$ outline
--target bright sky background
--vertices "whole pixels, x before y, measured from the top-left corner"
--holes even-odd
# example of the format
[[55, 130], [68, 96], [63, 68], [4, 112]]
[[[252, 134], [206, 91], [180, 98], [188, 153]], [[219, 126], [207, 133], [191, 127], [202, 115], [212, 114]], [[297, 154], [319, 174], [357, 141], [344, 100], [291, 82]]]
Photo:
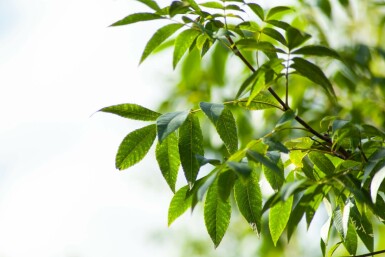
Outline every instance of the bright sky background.
[[[138, 26], [107, 28], [109, 24], [134, 11], [140, 4], [124, 0], [0, 0], [0, 9], [0, 166], [0, 257], [40, 257], [89, 256], [96, 257], [115, 256], [169, 256], [168, 252], [162, 250], [160, 245], [152, 244], [150, 239], [154, 231], [167, 235], [167, 208], [171, 195], [166, 185], [162, 184], [154, 159], [150, 157], [144, 162], [127, 171], [119, 172], [114, 169], [114, 156], [120, 142], [128, 132], [145, 124], [126, 120], [112, 115], [94, 112], [103, 107], [124, 102], [133, 102], [154, 108], [163, 95], [160, 87], [165, 79], [160, 65], [148, 63], [138, 68], [139, 56], [145, 42], [150, 36], [151, 29], [138, 30]], [[152, 79], [149, 72], [157, 78]]]

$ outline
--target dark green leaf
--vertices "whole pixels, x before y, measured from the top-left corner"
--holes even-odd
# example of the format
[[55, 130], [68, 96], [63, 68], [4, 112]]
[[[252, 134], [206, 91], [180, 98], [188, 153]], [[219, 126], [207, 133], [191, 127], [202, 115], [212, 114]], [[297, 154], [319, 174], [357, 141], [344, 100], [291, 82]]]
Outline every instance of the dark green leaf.
[[205, 102], [201, 102], [200, 105], [201, 110], [202, 110], [214, 125], [218, 122], [219, 118], [224, 110], [225, 108], [226, 107], [222, 104], [210, 103]]
[[266, 21], [267, 23], [279, 28], [280, 28], [286, 31], [290, 28], [291, 28], [290, 24], [287, 23], [282, 21], [276, 20], [270, 20]]
[[186, 119], [189, 114], [189, 111], [185, 111], [181, 112], [177, 112], [167, 113], [160, 116], [157, 120], [157, 126], [158, 140], [161, 142], [170, 134], [176, 130], [184, 123]]
[[154, 142], [156, 135], [156, 126], [157, 125], [154, 124], [138, 129], [128, 134], [123, 140], [119, 147], [116, 157], [116, 162], [115, 160], [116, 167], [120, 170], [126, 169], [132, 166], [142, 160], [145, 156]]
[[187, 193], [189, 190], [188, 184], [178, 190], [173, 197], [170, 203], [170, 205], [168, 211], [168, 226], [169, 226], [179, 217], [191, 206], [192, 196], [188, 196]]
[[283, 179], [284, 179], [282, 170], [278, 167], [278, 165], [266, 157], [259, 153], [254, 151], [248, 150], [247, 151], [247, 157], [251, 160], [257, 163], [260, 163], [268, 168], [272, 171], [276, 173], [277, 175]]
[[218, 178], [218, 192], [222, 200], [225, 201], [228, 199], [229, 199], [231, 192], [233, 189], [237, 177], [233, 170], [226, 170], [220, 174]]
[[364, 213], [361, 215], [358, 210], [357, 206], [353, 206], [351, 210], [351, 217], [353, 221], [353, 224], [355, 224], [355, 229], [358, 235], [369, 251], [372, 252], [374, 251], [374, 241], [373, 226], [371, 222]]
[[284, 37], [281, 33], [274, 29], [266, 27], [266, 28], [263, 29], [262, 32], [263, 33], [272, 38], [276, 40], [284, 45], [287, 45], [286, 39]]
[[291, 10], [291, 8], [290, 7], [282, 6], [278, 6], [271, 8], [268, 12], [266, 18], [268, 20], [270, 20], [271, 17], [279, 13]]
[[195, 29], [187, 29], [179, 34], [176, 38], [175, 42], [175, 46], [173, 56], [173, 68], [175, 69], [176, 66], [184, 54], [190, 47], [193, 43], [196, 38], [201, 34], [201, 32]]
[[329, 0], [318, 0], [317, 6], [318, 4], [318, 6], [327, 17], [331, 18], [332, 10], [331, 4]]
[[237, 40], [236, 44], [238, 48], [248, 50], [259, 50], [265, 53], [266, 52], [277, 53], [286, 53], [281, 49], [277, 48], [272, 44], [268, 42], [264, 41], [261, 41], [257, 42], [256, 40], [250, 39], [242, 39], [238, 41]]
[[293, 68], [300, 74], [305, 77], [324, 88], [330, 97], [331, 96], [334, 100], [335, 96], [335, 93], [331, 83], [323, 72], [319, 67], [312, 63], [304, 59], [296, 57], [297, 58], [293, 58], [294, 63], [290, 66]]
[[220, 137], [224, 143], [229, 154], [231, 154], [235, 153], [238, 149], [238, 141], [237, 130], [235, 120], [231, 112], [228, 108], [225, 108], [215, 125], [218, 133]]
[[277, 242], [284, 230], [289, 220], [292, 208], [293, 200], [293, 196], [291, 196], [285, 201], [281, 201], [275, 205], [270, 209], [269, 218], [269, 226], [270, 234], [271, 234], [274, 245], [276, 246]]
[[153, 0], [135, 0], [142, 3], [146, 5], [152, 9], [156, 11], [160, 11], [161, 10], [157, 3]]
[[290, 122], [295, 119], [296, 115], [292, 109], [288, 109], [290, 110], [286, 110], [282, 116], [281, 116], [276, 125], [276, 129], [277, 128], [289, 122]]
[[247, 4], [254, 13], [255, 13], [263, 22], [265, 18], [264, 17], [264, 12], [261, 6], [257, 4], [253, 3], [247, 3]]
[[171, 18], [178, 14], [184, 14], [190, 11], [189, 4], [187, 2], [177, 1], [173, 1], [170, 6], [168, 11]]
[[209, 189], [207, 195], [204, 208], [204, 218], [206, 227], [209, 234], [216, 248], [219, 245], [227, 229], [230, 222], [231, 212], [231, 205], [229, 200], [223, 201], [219, 195], [217, 183], [213, 183]]
[[294, 54], [309, 55], [327, 57], [331, 57], [336, 59], [340, 59], [340, 57], [338, 53], [334, 50], [330, 48], [324, 46], [314, 45], [308, 45], [310, 46], [305, 46], [294, 51], [291, 53]]
[[300, 31], [300, 30], [297, 29], [292, 27], [290, 27], [286, 29], [286, 34], [288, 45], [289, 50], [291, 50], [299, 46], [309, 39], [310, 39], [311, 36], [310, 35]]
[[125, 118], [136, 120], [149, 121], [153, 121], [157, 119], [161, 114], [148, 109], [142, 106], [135, 104], [121, 104], [117, 105], [106, 107], [98, 111], [103, 112], [105, 112], [115, 114]]
[[179, 150], [181, 162], [184, 172], [186, 178], [191, 186], [195, 181], [200, 168], [200, 164], [195, 155], [204, 155], [203, 144], [203, 137], [198, 117], [191, 113], [187, 118], [179, 130]]
[[159, 19], [163, 19], [163, 17], [159, 15], [152, 13], [136, 13], [129, 15], [122, 19], [116, 22], [109, 26], [118, 26], [131, 24], [139, 22], [152, 20]]
[[142, 55], [141, 58], [140, 63], [142, 63], [152, 52], [168, 38], [184, 25], [181, 24], [169, 24], [165, 26], [156, 31], [154, 35], [151, 38], [146, 45]]
[[221, 164], [220, 160], [214, 159], [208, 159], [203, 156], [201, 156], [197, 154], [196, 157], [201, 167], [202, 166], [203, 166], [207, 164], [212, 164], [210, 165], [216, 166], [220, 164]]
[[158, 143], [156, 147], [156, 158], [161, 171], [163, 176], [173, 192], [175, 192], [175, 186], [178, 172], [180, 164], [180, 160], [178, 148], [178, 139], [175, 133], [171, 133], [162, 143]]
[[261, 231], [262, 204], [262, 196], [260, 187], [258, 179], [255, 173], [253, 171], [247, 180], [242, 180], [238, 179], [235, 183], [234, 191], [237, 204], [239, 210], [244, 217], [251, 226], [251, 227], [258, 235]]
[[248, 178], [250, 175], [252, 171], [252, 170], [248, 164], [246, 163], [242, 163], [238, 162], [228, 161], [227, 164], [229, 167], [231, 169], [236, 173], [242, 178]]
[[356, 254], [358, 244], [357, 239], [357, 234], [354, 227], [350, 222], [349, 224], [347, 234], [345, 239], [344, 242], [343, 241], [345, 247], [352, 256], [355, 256]]
[[269, 183], [274, 190], [276, 190], [280, 189], [284, 182], [284, 170], [282, 160], [281, 160], [279, 152], [268, 152], [267, 155], [271, 161], [277, 165], [281, 173], [277, 174], [277, 172], [272, 170], [266, 166], [263, 166], [263, 171], [266, 178]]

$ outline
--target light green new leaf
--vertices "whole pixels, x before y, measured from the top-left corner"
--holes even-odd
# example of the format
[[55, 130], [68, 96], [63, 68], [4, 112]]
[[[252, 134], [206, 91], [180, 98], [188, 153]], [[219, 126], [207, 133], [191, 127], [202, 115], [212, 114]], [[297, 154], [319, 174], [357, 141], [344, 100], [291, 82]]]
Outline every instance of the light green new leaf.
[[157, 126], [158, 140], [161, 142], [170, 134], [180, 127], [184, 122], [189, 114], [189, 111], [184, 111], [182, 112], [177, 112], [167, 113], [160, 116], [157, 120]]
[[98, 111], [103, 112], [115, 114], [125, 118], [136, 120], [149, 121], [153, 121], [157, 119], [161, 114], [148, 109], [142, 106], [135, 104], [118, 104], [120, 105], [115, 105], [104, 108]]
[[265, 18], [264, 17], [264, 11], [260, 5], [253, 3], [247, 3], [247, 4], [254, 13], [255, 13], [263, 22]]
[[206, 2], [199, 4], [204, 7], [216, 9], [220, 9], [223, 10], [224, 8], [223, 4], [220, 3], [220, 2], [208, 1], [210, 2]]
[[201, 32], [195, 29], [187, 29], [179, 34], [176, 38], [175, 42], [175, 46], [173, 56], [173, 66], [174, 70], [180, 60], [184, 54], [190, 47], [193, 43], [196, 38], [201, 34]]
[[206, 227], [209, 234], [216, 248], [219, 245], [227, 229], [230, 222], [231, 214], [231, 205], [229, 200], [223, 201], [219, 194], [218, 189], [217, 183], [213, 183], [210, 187], [207, 194], [205, 202], [204, 211], [204, 218]]
[[292, 54], [311, 55], [313, 56], [330, 57], [337, 59], [340, 59], [340, 57], [338, 53], [334, 50], [324, 46], [314, 45], [308, 45], [310, 46], [305, 46], [294, 51]]
[[175, 192], [175, 185], [177, 180], [177, 176], [180, 164], [180, 160], [178, 146], [178, 139], [175, 133], [171, 133], [162, 143], [158, 143], [156, 147], [156, 157], [158, 164], [163, 176], [173, 192]]
[[284, 6], [278, 6], [271, 8], [268, 12], [265, 19], [270, 20], [271, 17], [279, 13], [291, 10], [291, 8]]
[[310, 159], [324, 174], [329, 175], [333, 174], [335, 170], [335, 168], [333, 164], [325, 155], [325, 154], [317, 152], [312, 152], [308, 155]]
[[156, 31], [154, 35], [151, 38], [146, 45], [141, 57], [140, 63], [142, 63], [152, 52], [168, 38], [184, 25], [182, 24], [169, 24], [165, 26]]
[[385, 178], [385, 166], [381, 168], [381, 169], [377, 171], [373, 177], [370, 187], [371, 194], [371, 198], [374, 204], [375, 202], [376, 204], [377, 194], [379, 189], [381, 185]]
[[131, 24], [144, 21], [147, 21], [159, 19], [163, 19], [163, 17], [159, 15], [152, 13], [136, 13], [129, 15], [122, 19], [116, 22], [109, 26], [118, 26]]
[[138, 129], [130, 133], [125, 137], [120, 145], [117, 153], [115, 162], [116, 166], [119, 170], [127, 169], [137, 163], [143, 159], [151, 147], [155, 139], [156, 135], [156, 125], [153, 124], [148, 126]]
[[158, 5], [154, 0], [135, 0], [142, 3], [146, 5], [152, 9], [156, 11], [160, 11], [161, 9]]
[[169, 226], [179, 217], [191, 206], [192, 200], [192, 195], [188, 195], [189, 187], [190, 186], [186, 185], [178, 190], [173, 197], [170, 203], [168, 211], [168, 226]]
[[277, 242], [284, 230], [289, 220], [292, 208], [293, 200], [293, 196], [291, 196], [285, 201], [281, 201], [275, 205], [270, 209], [269, 218], [269, 228], [275, 247]]
[[290, 66], [293, 68], [300, 74], [305, 77], [324, 88], [328, 94], [328, 95], [332, 97], [332, 99], [335, 99], [335, 93], [331, 83], [323, 72], [319, 67], [312, 63], [302, 58], [297, 57], [292, 59], [294, 63]]
[[260, 187], [258, 179], [255, 173], [251, 173], [251, 176], [246, 180], [242, 180], [238, 179], [235, 183], [234, 191], [235, 197], [239, 210], [244, 217], [251, 226], [254, 232], [255, 232], [259, 235], [261, 231], [262, 204], [262, 196]]
[[184, 172], [186, 178], [190, 185], [191, 185], [195, 182], [200, 166], [199, 160], [197, 159], [196, 155], [204, 156], [203, 141], [203, 137], [198, 117], [197, 118], [192, 112], [187, 118], [179, 130], [179, 150], [181, 162]]

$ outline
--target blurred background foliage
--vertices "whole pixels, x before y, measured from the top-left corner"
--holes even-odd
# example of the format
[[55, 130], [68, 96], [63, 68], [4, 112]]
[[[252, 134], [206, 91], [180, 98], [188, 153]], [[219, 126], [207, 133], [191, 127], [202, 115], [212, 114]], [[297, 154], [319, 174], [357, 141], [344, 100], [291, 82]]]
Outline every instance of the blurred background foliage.
[[[369, 0], [300, 0], [291, 2], [294, 11], [286, 14], [281, 19], [312, 35], [311, 42], [333, 48], [341, 54], [343, 61], [310, 59], [321, 67], [332, 82], [338, 98], [338, 106], [331, 103], [323, 92], [314, 87], [309, 81], [299, 76], [291, 76], [290, 81], [291, 88], [289, 97], [292, 109], [297, 109], [299, 114], [314, 128], [319, 131], [327, 131], [329, 128], [322, 128], [320, 122], [324, 117], [333, 116], [356, 123], [367, 123], [375, 126], [381, 130], [385, 131], [385, 43], [385, 2]], [[264, 236], [258, 238], [237, 212], [233, 210], [232, 221], [222, 244], [215, 250], [204, 230], [204, 225], [200, 226], [202, 231], [196, 232], [178, 228], [169, 235], [154, 234], [159, 243], [168, 244], [172, 247], [178, 246], [177, 256], [265, 256], [322, 256], [318, 240], [321, 226], [328, 217], [318, 214], [318, 221], [307, 230], [303, 223], [288, 243], [282, 236], [276, 248], [268, 235], [267, 221], [264, 218]], [[178, 77], [170, 81], [170, 77], [164, 78], [172, 86], [158, 109], [162, 112], [166, 112], [189, 108], [197, 108], [200, 101], [215, 102], [224, 102], [236, 93], [240, 85], [250, 74], [249, 69], [243, 65], [235, 55], [220, 44], [216, 44], [201, 60], [198, 50], [191, 50], [177, 69]], [[239, 139], [243, 144], [254, 138], [259, 138], [273, 129], [281, 114], [272, 109], [250, 113], [233, 110], [237, 118]], [[214, 129], [209, 123], [201, 123], [204, 136], [206, 152], [221, 152], [222, 145]], [[288, 130], [274, 137], [289, 138], [301, 136], [302, 131]], [[385, 234], [385, 229], [373, 220], [376, 235]], [[375, 249], [385, 246], [385, 237], [376, 237]], [[284, 84], [276, 89], [280, 96], [284, 94]], [[341, 246], [335, 254], [348, 255]], [[164, 49], [172, 45], [172, 41], [163, 44], [159, 49]], [[334, 242], [338, 243], [338, 235], [334, 234]], [[249, 61], [264, 57], [253, 58], [249, 56]], [[203, 212], [199, 207], [194, 212]], [[193, 212], [193, 216], [203, 216]], [[170, 235], [174, 238], [170, 241]]]

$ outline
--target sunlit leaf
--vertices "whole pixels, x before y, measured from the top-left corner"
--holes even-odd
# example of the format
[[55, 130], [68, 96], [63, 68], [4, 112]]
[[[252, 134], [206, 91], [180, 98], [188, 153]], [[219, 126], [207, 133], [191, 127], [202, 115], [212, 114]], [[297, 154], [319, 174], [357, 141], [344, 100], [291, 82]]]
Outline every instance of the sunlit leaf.
[[144, 21], [147, 21], [159, 19], [163, 19], [163, 17], [159, 15], [152, 13], [136, 13], [129, 15], [122, 19], [116, 22], [109, 26], [118, 26], [131, 24]]
[[189, 111], [183, 111], [181, 112], [177, 112], [167, 113], [160, 116], [157, 120], [157, 126], [158, 140], [161, 142], [169, 135], [180, 127], [184, 122], [189, 114]]
[[323, 173], [327, 175], [330, 175], [334, 173], [335, 168], [333, 164], [325, 155], [325, 154], [317, 152], [312, 152], [308, 155], [310, 159]]
[[268, 12], [265, 19], [270, 20], [271, 17], [279, 13], [291, 10], [291, 8], [286, 6], [278, 6], [271, 8]]
[[220, 9], [224, 9], [224, 7], [220, 2], [208, 1], [210, 2], [205, 2], [200, 4], [201, 6], [209, 8]]
[[186, 185], [178, 190], [173, 197], [170, 203], [168, 211], [168, 226], [169, 226], [179, 217], [191, 206], [192, 197], [187, 195], [187, 193], [189, 189], [188, 185]]
[[155, 121], [161, 114], [148, 109], [142, 106], [135, 104], [118, 104], [120, 105], [115, 105], [104, 108], [98, 111], [103, 112], [115, 114], [125, 118], [136, 120], [149, 121]]
[[168, 38], [184, 25], [178, 24], [174, 23], [176, 24], [169, 24], [163, 27], [156, 31], [154, 35], [151, 38], [146, 45], [141, 57], [140, 63], [142, 63], [152, 52]]
[[377, 171], [374, 175], [370, 186], [371, 196], [373, 203], [376, 203], [377, 195], [379, 189], [381, 185], [385, 178], [385, 166], [382, 167], [382, 168]]
[[175, 42], [175, 46], [173, 56], [173, 66], [174, 70], [180, 60], [184, 54], [190, 47], [193, 43], [196, 38], [201, 34], [201, 32], [195, 29], [187, 29], [179, 34], [176, 38]]
[[216, 248], [219, 245], [227, 229], [230, 222], [231, 212], [231, 205], [229, 200], [223, 201], [219, 194], [217, 184], [213, 183], [209, 189], [206, 197], [204, 209], [204, 218], [206, 227], [209, 234]]
[[270, 209], [269, 218], [269, 227], [270, 233], [272, 237], [274, 245], [276, 245], [278, 240], [283, 232], [289, 219], [292, 208], [293, 200], [293, 196], [291, 196], [285, 201], [281, 201]]
[[121, 170], [129, 168], [143, 159], [149, 150], [153, 143], [155, 139], [156, 135], [156, 125], [153, 124], [148, 126], [138, 129], [128, 134], [123, 140], [119, 147], [116, 157], [115, 163], [117, 169]]
[[175, 193], [175, 186], [178, 172], [180, 164], [180, 160], [178, 146], [178, 139], [175, 133], [171, 133], [162, 143], [158, 143], [156, 147], [156, 157], [158, 164], [163, 176], [168, 184], [171, 190]]
[[235, 197], [239, 210], [244, 217], [251, 226], [251, 227], [258, 235], [261, 231], [261, 227], [262, 205], [262, 197], [258, 179], [255, 173], [251, 173], [251, 176], [246, 180], [236, 180], [234, 189]]
[[282, 34], [276, 30], [275, 29], [266, 27], [266, 28], [263, 29], [262, 32], [263, 33], [272, 38], [276, 40], [284, 45], [288, 45], [287, 44], [286, 40]]
[[185, 176], [190, 185], [194, 183], [196, 179], [198, 172], [200, 168], [200, 164], [195, 155], [204, 155], [203, 144], [203, 137], [198, 117], [193, 114], [189, 114], [187, 118], [179, 130], [179, 150], [181, 162]]

